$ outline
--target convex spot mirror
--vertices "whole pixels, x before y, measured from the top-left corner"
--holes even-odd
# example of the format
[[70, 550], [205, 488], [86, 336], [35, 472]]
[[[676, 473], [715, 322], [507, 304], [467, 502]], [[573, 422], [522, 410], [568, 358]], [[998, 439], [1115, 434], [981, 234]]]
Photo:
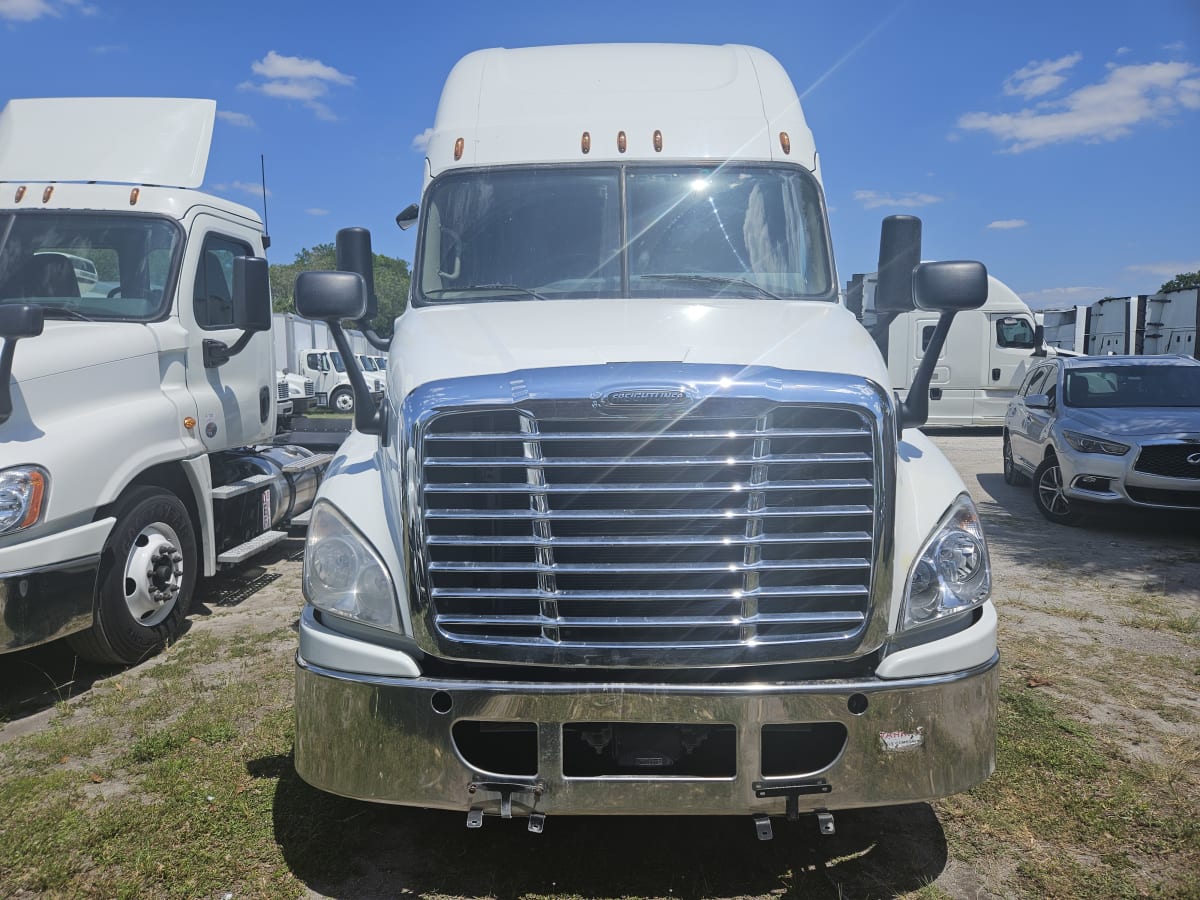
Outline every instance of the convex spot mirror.
[[272, 311], [269, 280], [269, 267], [266, 259], [255, 257], [233, 257], [233, 314], [235, 326], [247, 332], [257, 332], [270, 331], [272, 324]]
[[32, 304], [0, 304], [0, 337], [8, 339], [18, 339], [38, 336], [44, 331], [44, 311], [40, 305]]
[[982, 263], [974, 261], [942, 261], [918, 264], [913, 271], [912, 280], [913, 297], [917, 308], [928, 311], [959, 311], [979, 308], [986, 302], [988, 294], [987, 269]]
[[412, 203], [395, 216], [396, 223], [401, 230], [406, 230], [416, 224], [418, 218], [419, 210], [418, 204]]
[[366, 287], [363, 277], [356, 272], [315, 271], [302, 273], [296, 278], [294, 295], [297, 310], [302, 317], [328, 321], [356, 320], [362, 317], [366, 309]]

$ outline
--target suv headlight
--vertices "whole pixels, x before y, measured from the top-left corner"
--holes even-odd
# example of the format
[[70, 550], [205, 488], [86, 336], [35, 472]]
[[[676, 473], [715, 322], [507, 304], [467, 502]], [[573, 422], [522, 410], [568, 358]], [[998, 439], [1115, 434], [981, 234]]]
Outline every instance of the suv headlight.
[[1074, 449], [1083, 453], [1097, 453], [1118, 456], [1124, 455], [1131, 448], [1127, 445], [1093, 436], [1064, 429], [1063, 436], [1067, 443]]
[[363, 535], [330, 503], [320, 500], [314, 508], [308, 529], [303, 564], [303, 586], [305, 598], [315, 607], [325, 612], [376, 627], [399, 631], [395, 593], [391, 578], [378, 554]]
[[34, 465], [23, 465], [0, 470], [0, 534], [12, 533], [31, 526], [40, 520], [48, 493], [49, 476], [45, 469]]
[[990, 562], [983, 532], [976, 508], [969, 496], [964, 493], [956, 499], [924, 545], [909, 575], [899, 628], [906, 629], [922, 625], [975, 608], [988, 599], [991, 587]]

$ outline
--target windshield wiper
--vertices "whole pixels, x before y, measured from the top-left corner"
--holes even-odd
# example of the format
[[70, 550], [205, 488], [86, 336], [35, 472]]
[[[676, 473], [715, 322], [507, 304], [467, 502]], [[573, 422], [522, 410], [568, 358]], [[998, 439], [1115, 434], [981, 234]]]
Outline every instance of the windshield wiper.
[[426, 296], [439, 295], [450, 293], [477, 291], [505, 291], [521, 293], [538, 300], [547, 300], [548, 298], [531, 289], [514, 284], [496, 283], [485, 283], [460, 287], [437, 289], [424, 292]]
[[45, 318], [62, 318], [74, 320], [91, 322], [93, 320], [87, 316], [73, 309], [64, 306], [52, 305], [46, 305], [42, 307]]
[[784, 298], [761, 286], [749, 280], [745, 279], [726, 276], [689, 273], [651, 273], [635, 276], [640, 279], [652, 279], [686, 281], [715, 284], [727, 286], [740, 286], [749, 287], [761, 295], [772, 299], [783, 300]]

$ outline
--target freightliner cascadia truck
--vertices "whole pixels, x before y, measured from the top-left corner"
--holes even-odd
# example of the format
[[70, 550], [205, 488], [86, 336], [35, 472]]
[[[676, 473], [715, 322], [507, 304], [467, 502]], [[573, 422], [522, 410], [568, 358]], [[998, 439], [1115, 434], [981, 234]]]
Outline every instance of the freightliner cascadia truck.
[[286, 527], [307, 511], [328, 458], [294, 446], [271, 446], [280, 401], [289, 402], [272, 353], [271, 308], [262, 222], [253, 210], [197, 190], [204, 179], [215, 114], [213, 101], [152, 98], [68, 98], [10, 101], [0, 114], [0, 514], [0, 653], [66, 637], [81, 656], [108, 663], [135, 663], [177, 637], [185, 624], [197, 578], [241, 561], [286, 537]]
[[[920, 220], [894, 216], [882, 226], [877, 311], [934, 310], [938, 320], [907, 399], [894, 395], [881, 351], [839, 299], [819, 159], [794, 88], [777, 60], [745, 46], [595, 45], [476, 51], [458, 62], [445, 84], [428, 148], [422, 197], [396, 219], [418, 227], [410, 304], [394, 325], [384, 402], [376, 409], [355, 365], [355, 425], [320, 487], [307, 536], [297, 662], [295, 768], [312, 785], [350, 798], [462, 811], [473, 828], [490, 815], [527, 817], [532, 832], [560, 814], [744, 814], [769, 838], [772, 816], [813, 815], [828, 834], [836, 810], [925, 800], [964, 791], [993, 770], [998, 658], [989, 559], [978, 513], [954, 469], [923, 433], [930, 376], [956, 311], [980, 307], [987, 295], [986, 268], [971, 261], [920, 264]], [[368, 234], [347, 229], [338, 234], [339, 271], [301, 274], [295, 289], [300, 314], [328, 321], [341, 347], [344, 322], [374, 315]]]

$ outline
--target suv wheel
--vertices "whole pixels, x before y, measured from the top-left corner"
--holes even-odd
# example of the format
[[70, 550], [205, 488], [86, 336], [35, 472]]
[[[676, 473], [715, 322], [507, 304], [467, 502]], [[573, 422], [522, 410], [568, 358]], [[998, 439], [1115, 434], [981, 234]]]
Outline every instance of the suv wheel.
[[1021, 486], [1029, 484], [1029, 478], [1016, 467], [1012, 457], [1012, 451], [1009, 436], [1006, 431], [1003, 437], [1003, 475], [1006, 483], [1015, 486]]
[[1077, 504], [1069, 500], [1063, 492], [1063, 481], [1061, 467], [1056, 457], [1052, 455], [1044, 459], [1035, 471], [1033, 478], [1035, 505], [1044, 517], [1057, 524], [1068, 525], [1075, 523], [1080, 515]]

